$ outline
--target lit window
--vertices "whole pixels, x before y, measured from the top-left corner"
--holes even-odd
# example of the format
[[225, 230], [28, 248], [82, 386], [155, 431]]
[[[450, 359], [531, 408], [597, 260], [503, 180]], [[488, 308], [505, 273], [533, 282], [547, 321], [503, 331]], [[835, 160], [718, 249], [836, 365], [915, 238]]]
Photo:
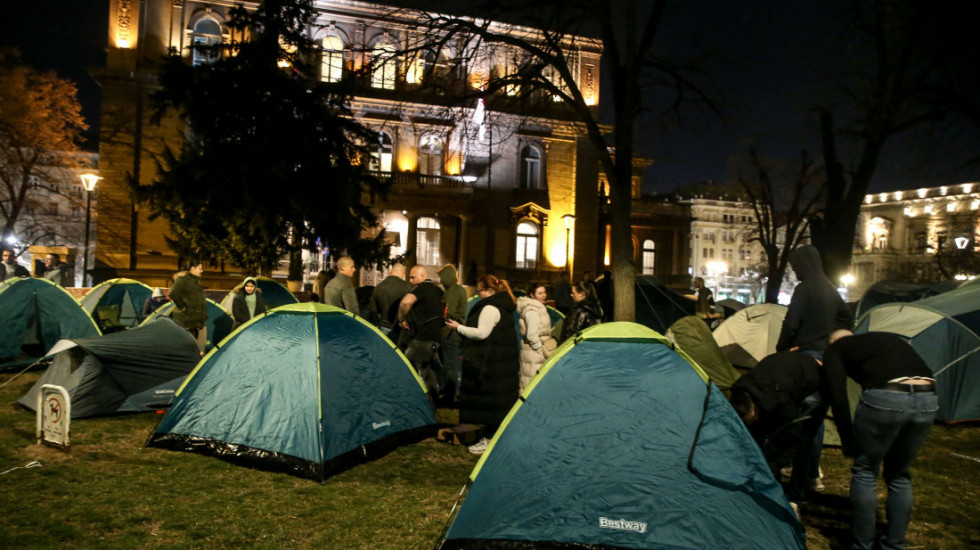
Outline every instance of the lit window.
[[419, 161], [418, 165], [420, 174], [429, 175], [442, 175], [443, 159], [442, 140], [435, 136], [425, 136], [420, 140], [418, 153]]
[[393, 141], [390, 135], [386, 132], [379, 132], [378, 148], [371, 155], [370, 169], [376, 171], [387, 172], [391, 172], [392, 168], [393, 148]]
[[394, 57], [395, 49], [392, 45], [384, 43], [379, 43], [374, 48], [372, 55], [372, 70], [371, 83], [372, 87], [376, 88], [392, 90], [395, 88], [396, 71], [396, 63]]
[[641, 262], [641, 273], [647, 275], [654, 275], [655, 257], [655, 245], [654, 241], [648, 239], [643, 242]]
[[532, 269], [536, 267], [536, 263], [538, 252], [539, 234], [537, 225], [529, 221], [525, 221], [518, 224], [516, 242], [516, 253], [515, 268]]
[[209, 47], [217, 45], [222, 43], [221, 30], [220, 24], [215, 20], [208, 18], [203, 18], [194, 25], [194, 32], [192, 36], [192, 64], [195, 66], [212, 63], [218, 59], [220, 55], [218, 51]]
[[520, 187], [526, 189], [538, 189], [541, 185], [541, 155], [537, 148], [527, 144], [521, 151], [521, 174]]
[[440, 255], [440, 248], [439, 244], [441, 231], [439, 222], [435, 218], [427, 217], [421, 217], [417, 223], [417, 260], [420, 265], [435, 266], [441, 264]]
[[335, 36], [328, 36], [322, 39], [321, 62], [321, 80], [325, 82], [338, 82], [342, 79], [344, 51], [344, 45], [341, 39]]

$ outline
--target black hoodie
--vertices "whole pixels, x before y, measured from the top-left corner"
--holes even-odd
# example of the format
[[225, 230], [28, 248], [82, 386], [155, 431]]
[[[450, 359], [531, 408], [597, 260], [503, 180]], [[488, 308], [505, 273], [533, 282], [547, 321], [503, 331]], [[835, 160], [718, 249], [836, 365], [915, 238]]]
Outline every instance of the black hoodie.
[[797, 277], [801, 281], [794, 291], [780, 334], [776, 348], [777, 351], [786, 351], [793, 347], [798, 347], [800, 351], [811, 350], [821, 350], [826, 349], [830, 333], [839, 328], [851, 329], [854, 321], [853, 316], [839, 295], [835, 286], [824, 274], [818, 250], [809, 244], [793, 250], [789, 256], [789, 261]]

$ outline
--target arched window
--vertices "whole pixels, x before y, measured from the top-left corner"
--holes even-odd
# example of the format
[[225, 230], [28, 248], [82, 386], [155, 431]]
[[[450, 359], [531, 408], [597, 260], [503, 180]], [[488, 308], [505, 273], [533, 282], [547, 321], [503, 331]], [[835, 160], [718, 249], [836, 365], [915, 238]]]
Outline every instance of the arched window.
[[517, 227], [515, 268], [531, 269], [535, 268], [538, 255], [539, 241], [539, 231], [538, 227], [535, 223], [528, 221], [521, 221]]
[[342, 40], [336, 36], [325, 36], [321, 42], [321, 81], [328, 82], [338, 82], [342, 79], [344, 55], [344, 45]]
[[372, 87], [391, 90], [395, 89], [396, 77], [396, 72], [395, 49], [392, 45], [385, 43], [379, 43], [374, 46], [372, 57], [372, 68], [371, 83]]
[[520, 187], [524, 189], [538, 189], [542, 187], [542, 179], [541, 175], [542, 165], [542, 156], [540, 151], [535, 147], [531, 145], [527, 145], [521, 150], [520, 159], [521, 174], [520, 181]]
[[192, 54], [192, 64], [195, 66], [211, 63], [219, 59], [220, 55], [218, 51], [206, 47], [218, 45], [222, 43], [221, 25], [213, 19], [206, 17], [201, 19], [195, 24], [191, 42]]
[[441, 264], [439, 243], [441, 230], [439, 222], [435, 218], [429, 217], [420, 217], [417, 222], [417, 263], [422, 265], [433, 266]]
[[648, 239], [643, 241], [643, 244], [641, 254], [641, 273], [647, 275], [654, 275], [655, 259], [655, 244], [653, 240]]
[[425, 175], [441, 175], [443, 164], [443, 145], [442, 140], [438, 137], [429, 135], [422, 138], [419, 143], [418, 154], [418, 163], [419, 173]]
[[391, 136], [386, 132], [379, 132], [378, 148], [372, 154], [370, 168], [372, 170], [384, 172], [391, 172], [392, 168], [393, 148], [393, 141]]

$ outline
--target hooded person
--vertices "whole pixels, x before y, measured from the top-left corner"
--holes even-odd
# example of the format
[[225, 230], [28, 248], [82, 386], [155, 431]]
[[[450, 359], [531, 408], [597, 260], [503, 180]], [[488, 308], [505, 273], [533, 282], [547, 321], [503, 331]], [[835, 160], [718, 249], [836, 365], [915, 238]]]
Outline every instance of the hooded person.
[[[465, 322], [467, 303], [467, 292], [459, 283], [457, 270], [453, 265], [447, 264], [437, 272], [444, 291], [441, 299], [444, 309], [444, 319], [452, 319], [458, 322]], [[456, 331], [444, 326], [442, 330], [442, 362], [446, 372], [446, 378], [454, 384], [454, 394], [458, 395], [461, 378], [461, 358], [462, 336]]]
[[150, 297], [144, 302], [141, 313], [141, 320], [144, 320], [151, 316], [154, 312], [166, 303], [167, 303], [168, 299], [164, 294], [160, 287], [154, 288]]
[[814, 246], [806, 245], [793, 250], [789, 255], [789, 261], [796, 276], [800, 282], [795, 288], [784, 320], [776, 347], [776, 351], [800, 351], [808, 353], [819, 360], [827, 346], [830, 334], [835, 330], [841, 328], [851, 328], [854, 321], [853, 316], [839, 295], [835, 286], [824, 274], [820, 254]]
[[256, 279], [249, 277], [244, 280], [242, 284], [237, 286], [233, 289], [234, 297], [232, 303], [232, 316], [234, 320], [234, 329], [247, 322], [256, 316], [267, 312], [267, 307], [262, 297], [260, 288], [258, 288]]

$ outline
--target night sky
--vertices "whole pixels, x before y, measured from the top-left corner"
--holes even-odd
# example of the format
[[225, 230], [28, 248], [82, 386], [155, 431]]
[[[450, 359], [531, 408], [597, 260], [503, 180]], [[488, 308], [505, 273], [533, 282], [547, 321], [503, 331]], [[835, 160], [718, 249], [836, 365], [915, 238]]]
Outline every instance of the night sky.
[[[729, 181], [736, 176], [735, 163], [752, 145], [765, 157], [794, 160], [803, 148], [818, 156], [815, 121], [809, 113], [813, 103], [833, 98], [827, 76], [848, 56], [853, 37], [843, 8], [847, 0], [829, 0], [822, 2], [787, 2], [780, 0], [754, 0], [750, 2], [673, 2], [656, 46], [667, 58], [701, 58], [700, 64], [711, 78], [707, 87], [722, 111], [722, 118], [698, 109], [684, 109], [679, 120], [664, 120], [656, 115], [665, 98], [654, 91], [651, 111], [641, 116], [640, 153], [656, 160], [645, 176], [644, 191], [660, 192], [704, 180]], [[24, 61], [40, 69], [52, 69], [77, 83], [85, 119], [96, 129], [100, 89], [85, 68], [103, 65], [107, 32], [108, 2], [104, 0], [27, 0], [6, 7], [0, 22], [0, 45], [20, 48]], [[913, 136], [894, 140], [888, 148], [872, 190], [926, 187], [980, 180], [980, 165], [966, 162], [980, 155], [980, 131], [974, 128], [957, 137], [954, 148], [941, 127]], [[94, 138], [85, 147], [95, 147]]]

